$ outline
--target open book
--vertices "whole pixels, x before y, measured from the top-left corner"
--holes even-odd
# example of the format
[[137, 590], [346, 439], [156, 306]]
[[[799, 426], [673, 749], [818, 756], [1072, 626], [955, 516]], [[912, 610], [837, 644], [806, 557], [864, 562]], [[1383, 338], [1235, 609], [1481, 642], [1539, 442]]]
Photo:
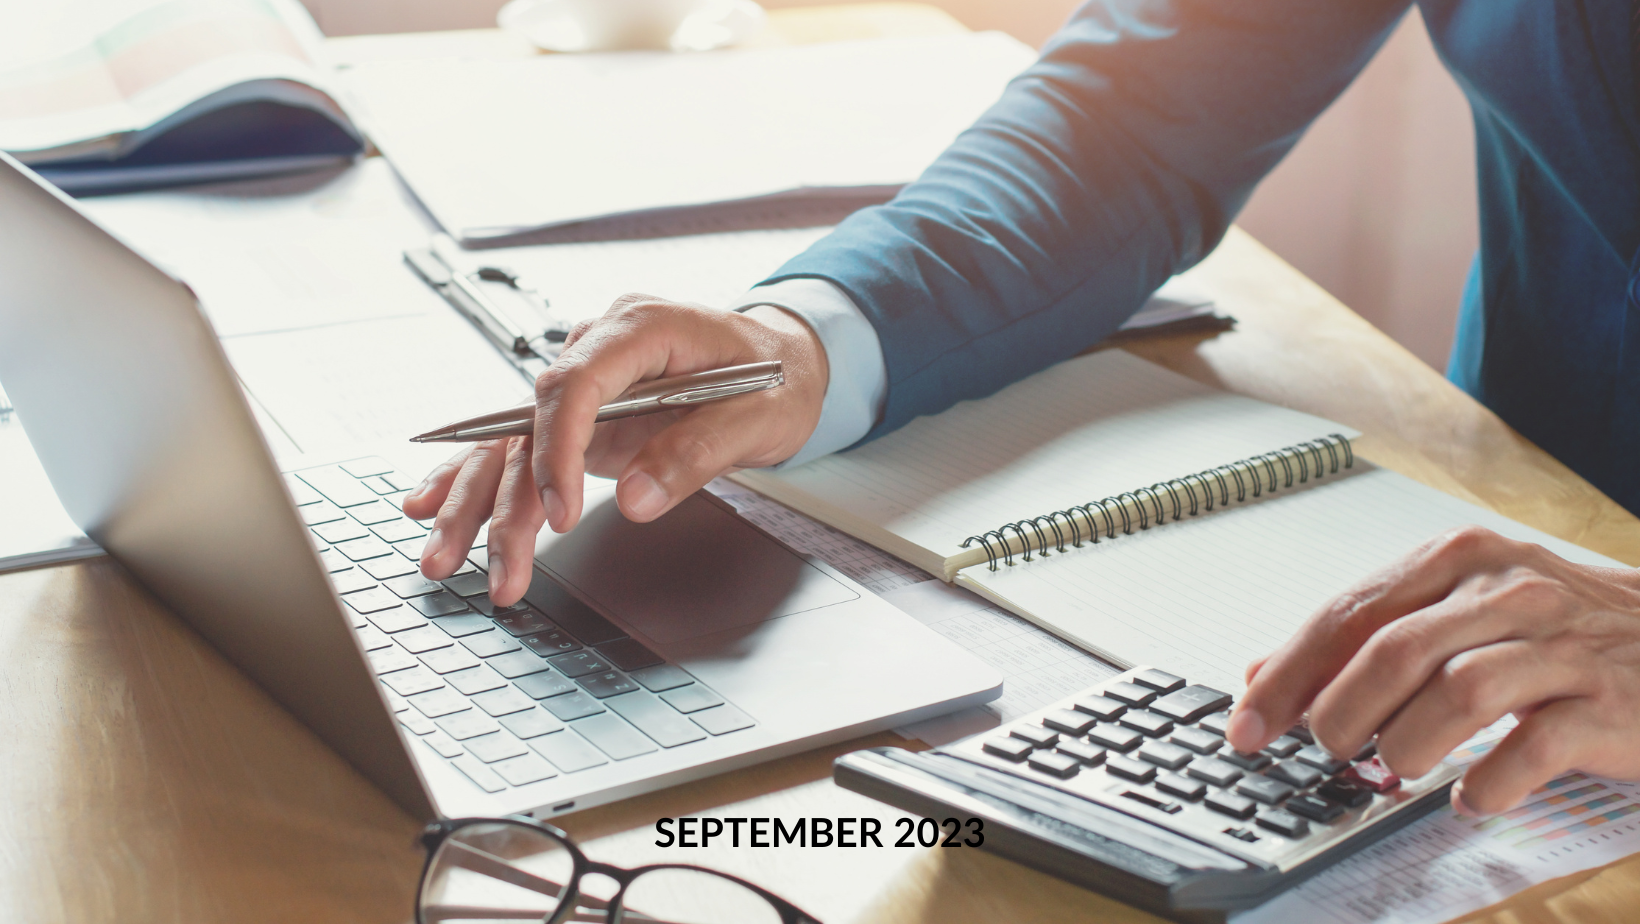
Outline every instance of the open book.
[[298, 0], [55, 0], [11, 6], [0, 34], [0, 146], [69, 193], [84, 194], [287, 173], [345, 163], [363, 151], [363, 140], [326, 87], [327, 73], [318, 65], [321, 34]]
[[1354, 430], [1317, 417], [1213, 389], [1118, 350], [1107, 350], [1059, 364], [981, 401], [965, 402], [857, 449], [783, 472], [749, 471], [732, 476], [750, 487], [981, 595], [1118, 665], [1150, 663], [1232, 692], [1242, 689], [1246, 664], [1276, 648], [1325, 601], [1444, 529], [1474, 523], [1543, 546], [1576, 562], [1617, 563], [1382, 469], [1353, 454]]

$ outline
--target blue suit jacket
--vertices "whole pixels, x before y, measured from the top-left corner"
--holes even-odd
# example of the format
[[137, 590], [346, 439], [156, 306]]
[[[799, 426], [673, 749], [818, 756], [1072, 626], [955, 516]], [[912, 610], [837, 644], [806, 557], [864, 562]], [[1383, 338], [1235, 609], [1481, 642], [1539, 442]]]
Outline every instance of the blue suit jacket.
[[[808, 277], [830, 280], [851, 296], [879, 333], [888, 375], [886, 408], [867, 440], [960, 400], [984, 395], [1094, 344], [1115, 329], [1164, 279], [1195, 264], [1216, 245], [1253, 188], [1372, 56], [1410, 4], [1376, 0], [1094, 0], [1082, 8], [987, 114], [893, 202], [858, 213], [768, 281]], [[1461, 386], [1632, 511], [1640, 510], [1640, 303], [1630, 294], [1631, 260], [1640, 241], [1640, 127], [1629, 39], [1630, 0], [1426, 0], [1420, 7], [1437, 48], [1472, 103], [1478, 144], [1482, 246], [1467, 289], [1450, 374]]]

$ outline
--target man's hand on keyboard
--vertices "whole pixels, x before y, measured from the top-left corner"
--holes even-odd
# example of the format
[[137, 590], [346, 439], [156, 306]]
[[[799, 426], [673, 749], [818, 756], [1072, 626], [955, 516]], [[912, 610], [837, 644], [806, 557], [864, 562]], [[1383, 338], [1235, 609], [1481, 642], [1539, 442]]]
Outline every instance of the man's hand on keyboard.
[[1249, 668], [1249, 688], [1232, 716], [1227, 735], [1237, 749], [1254, 752], [1297, 721], [1308, 707], [1315, 740], [1334, 755], [1352, 755], [1377, 733], [1379, 756], [1398, 776], [1415, 777], [1427, 772], [1464, 740], [1510, 712], [1521, 724], [1470, 769], [1453, 790], [1453, 807], [1468, 815], [1501, 813], [1519, 803], [1531, 790], [1572, 769], [1628, 780], [1640, 778], [1640, 571], [1574, 565], [1537, 545], [1515, 542], [1476, 526], [1441, 535], [1322, 608], [1283, 647]]
[[[827, 361], [817, 335], [795, 316], [770, 305], [735, 313], [633, 295], [621, 298], [602, 318], [576, 326], [561, 356], [536, 382], [535, 436], [475, 444], [436, 469], [403, 500], [404, 513], [419, 520], [437, 515], [420, 563], [427, 577], [442, 580], [460, 567], [482, 524], [489, 519], [490, 597], [498, 604], [515, 603], [529, 586], [535, 539], [544, 522], [558, 532], [570, 531], [581, 517], [583, 473], [618, 478], [617, 498], [621, 511], [633, 521], [650, 522], [717, 476], [733, 469], [775, 464], [797, 453], [817, 424], [828, 380]], [[597, 409], [639, 381], [773, 359], [784, 362], [785, 386], [684, 410], [594, 424]]]

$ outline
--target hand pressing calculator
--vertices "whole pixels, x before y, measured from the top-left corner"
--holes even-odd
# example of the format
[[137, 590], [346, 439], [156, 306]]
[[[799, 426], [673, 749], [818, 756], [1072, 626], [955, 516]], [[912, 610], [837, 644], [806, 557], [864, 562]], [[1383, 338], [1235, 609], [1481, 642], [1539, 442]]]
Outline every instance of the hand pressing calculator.
[[1372, 744], [1348, 759], [1336, 759], [1317, 746], [1306, 727], [1295, 727], [1258, 753], [1236, 753], [1223, 738], [1232, 696], [1155, 668], [1141, 667], [986, 733], [924, 753], [881, 747], [839, 757], [833, 771], [839, 785], [927, 817], [977, 817], [984, 821], [985, 845], [999, 854], [1180, 922], [1220, 922], [1233, 910], [1252, 907], [1447, 801], [1447, 792], [1461, 771], [1444, 763], [1418, 780], [1400, 780], [1377, 759]]

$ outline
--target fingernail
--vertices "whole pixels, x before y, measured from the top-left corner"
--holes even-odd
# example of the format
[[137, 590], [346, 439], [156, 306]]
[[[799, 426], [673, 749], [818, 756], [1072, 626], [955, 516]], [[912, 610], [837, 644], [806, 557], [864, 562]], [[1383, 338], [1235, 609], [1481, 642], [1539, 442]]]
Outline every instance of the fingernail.
[[444, 539], [441, 529], [435, 528], [429, 534], [422, 553], [421, 560], [424, 564], [433, 562], [443, 547]]
[[406, 499], [412, 499], [419, 498], [428, 488], [429, 484], [426, 479], [415, 487], [407, 494]]
[[565, 504], [557, 491], [551, 487], [543, 489], [541, 496], [544, 508], [549, 524], [560, 523], [565, 515]]
[[490, 564], [488, 581], [489, 595], [493, 600], [504, 586], [506, 578], [506, 565], [504, 559], [493, 553], [489, 555], [489, 564]]
[[1226, 729], [1227, 735], [1232, 741], [1251, 742], [1261, 742], [1266, 734], [1267, 723], [1258, 711], [1248, 708], [1235, 710]]
[[639, 518], [648, 519], [658, 515], [668, 502], [669, 498], [658, 482], [642, 471], [633, 474], [621, 484], [620, 491], [624, 505], [630, 513]]

